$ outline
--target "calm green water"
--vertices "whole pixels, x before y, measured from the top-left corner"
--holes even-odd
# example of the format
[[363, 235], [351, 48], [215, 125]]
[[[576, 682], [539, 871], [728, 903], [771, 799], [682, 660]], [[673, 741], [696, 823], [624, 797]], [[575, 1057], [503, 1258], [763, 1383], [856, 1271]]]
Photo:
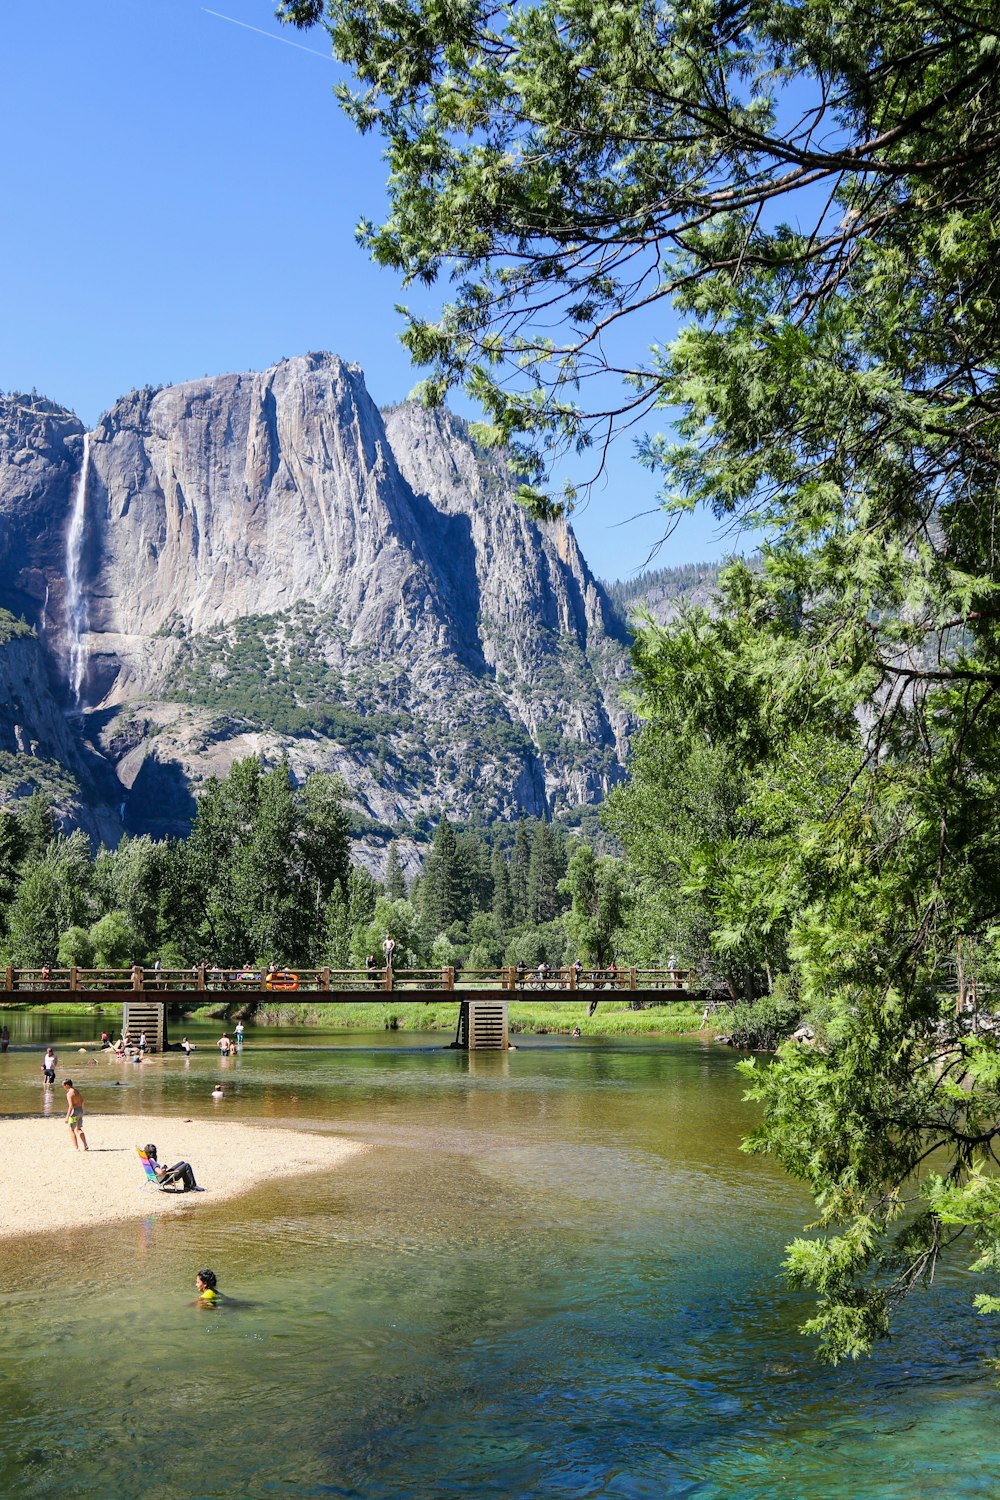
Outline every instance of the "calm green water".
[[[336, 1174], [310, 1176], [222, 1205], [200, 1196], [173, 1219], [0, 1244], [0, 1496], [199, 1497], [523, 1497], [833, 1497], [994, 1496], [1000, 1488], [998, 1389], [981, 1361], [995, 1352], [988, 1324], [965, 1309], [975, 1287], [938, 1287], [910, 1308], [894, 1344], [858, 1367], [824, 1371], [794, 1331], [803, 1310], [776, 1276], [783, 1242], [807, 1214], [800, 1192], [772, 1167], [737, 1150], [748, 1119], [730, 1053], [689, 1042], [647, 1044], [540, 1039], [507, 1056], [449, 1053], [439, 1037], [330, 1035], [252, 1032], [243, 1056], [228, 1065], [227, 1115], [355, 1136], [377, 1148]], [[172, 1055], [138, 1069], [102, 1062], [85, 1073], [91, 1146], [99, 1144], [99, 1112], [151, 1112], [163, 1117], [156, 1140], [169, 1158], [170, 1118], [202, 1111], [219, 1066], [206, 1030], [191, 1062]], [[0, 1062], [0, 1108], [5, 1114], [41, 1112], [39, 1018], [15, 1017], [13, 1050]], [[214, 1314], [192, 1306], [193, 1271], [210, 1263], [233, 1300]], [[59, 1039], [93, 1038], [93, 1021], [54, 1021]], [[63, 1044], [60, 1070], [84, 1060]]]

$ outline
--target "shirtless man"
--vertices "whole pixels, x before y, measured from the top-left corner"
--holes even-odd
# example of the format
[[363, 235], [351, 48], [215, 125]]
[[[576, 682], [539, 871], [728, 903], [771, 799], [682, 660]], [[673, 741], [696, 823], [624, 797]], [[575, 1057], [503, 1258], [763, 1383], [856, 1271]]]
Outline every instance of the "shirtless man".
[[79, 1150], [79, 1144], [82, 1140], [84, 1151], [89, 1150], [83, 1128], [84, 1120], [84, 1103], [79, 1090], [75, 1088], [71, 1079], [65, 1079], [62, 1086], [66, 1092], [67, 1104], [67, 1114], [65, 1118], [71, 1132], [74, 1148]]

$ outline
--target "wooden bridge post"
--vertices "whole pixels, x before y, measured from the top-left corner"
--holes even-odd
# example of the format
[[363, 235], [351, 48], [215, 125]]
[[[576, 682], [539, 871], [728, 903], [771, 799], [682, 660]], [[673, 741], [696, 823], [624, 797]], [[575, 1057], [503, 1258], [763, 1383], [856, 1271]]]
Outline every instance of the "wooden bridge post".
[[142, 966], [133, 963], [131, 971], [131, 988], [133, 992], [142, 992], [144, 989], [144, 972]]
[[74, 965], [69, 968], [69, 989], [74, 992], [79, 990], [80, 986], [79, 981], [79, 967]]
[[196, 989], [203, 992], [206, 988], [206, 976], [205, 965], [202, 963], [197, 966], [196, 975]]
[[629, 990], [634, 991], [637, 987], [637, 972], [636, 968], [632, 967], [629, 970]]
[[15, 988], [15, 977], [13, 967], [8, 965], [5, 970], [5, 984], [4, 986], [7, 991], [13, 991]]
[[320, 971], [320, 977], [322, 991], [329, 992], [330, 988], [330, 970], [328, 966]]
[[386, 992], [392, 992], [393, 988], [393, 970], [391, 964], [386, 964], [384, 972], [383, 987]]
[[455, 970], [453, 966], [446, 966], [442, 972], [442, 981], [445, 988], [450, 991], [454, 991], [455, 987]]

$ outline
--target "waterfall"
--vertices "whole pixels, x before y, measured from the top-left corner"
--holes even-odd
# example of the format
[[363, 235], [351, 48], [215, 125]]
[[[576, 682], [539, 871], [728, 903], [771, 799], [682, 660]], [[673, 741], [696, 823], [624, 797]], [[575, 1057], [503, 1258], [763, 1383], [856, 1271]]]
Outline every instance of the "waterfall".
[[68, 680], [74, 706], [80, 707], [85, 668], [85, 651], [83, 639], [88, 623], [88, 608], [81, 586], [81, 571], [86, 515], [89, 467], [89, 433], [85, 433], [82, 465], [74, 494], [66, 540], [67, 622], [69, 637]]

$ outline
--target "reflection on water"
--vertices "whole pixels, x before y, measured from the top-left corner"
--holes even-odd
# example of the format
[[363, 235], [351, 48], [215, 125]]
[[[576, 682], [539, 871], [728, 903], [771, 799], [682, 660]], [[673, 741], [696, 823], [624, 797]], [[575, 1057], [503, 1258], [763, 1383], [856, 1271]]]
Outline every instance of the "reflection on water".
[[[97, 1231], [6, 1242], [2, 1251], [0, 1493], [28, 1496], [74, 1495], [427, 1497], [511, 1496], [876, 1497], [995, 1494], [1000, 1468], [988, 1326], [941, 1286], [909, 1309], [896, 1342], [859, 1367], [824, 1371], [794, 1332], [803, 1310], [775, 1275], [784, 1241], [806, 1214], [801, 1194], [771, 1166], [737, 1149], [748, 1118], [729, 1054], [693, 1043], [641, 1044], [539, 1040], [508, 1056], [451, 1053], [438, 1037], [281, 1034], [279, 1049], [255, 1031], [242, 1057], [220, 1063], [207, 1027], [191, 1060], [173, 1054], [136, 1067], [72, 1050], [90, 1024], [58, 1048], [83, 1076], [93, 1132], [100, 1112], [153, 1113], [169, 1155], [169, 1118], [209, 1115], [211, 1082], [226, 1077], [225, 1115], [353, 1135], [378, 1147], [338, 1172], [297, 1179], [221, 1205], [200, 1199], [197, 1213]], [[3, 1059], [2, 1104], [8, 1114], [42, 1110], [39, 1039]], [[213, 1315], [193, 1306], [193, 1272], [211, 1264], [230, 1300]]]

